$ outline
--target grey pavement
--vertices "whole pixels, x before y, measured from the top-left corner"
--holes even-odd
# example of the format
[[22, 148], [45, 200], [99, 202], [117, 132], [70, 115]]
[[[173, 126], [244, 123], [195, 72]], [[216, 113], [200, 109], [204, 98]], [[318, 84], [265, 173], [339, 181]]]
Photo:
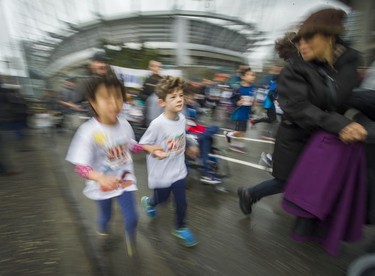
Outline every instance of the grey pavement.
[[57, 185], [54, 158], [46, 150], [44, 137], [36, 137], [31, 134], [27, 140], [29, 151], [20, 151], [21, 146], [13, 143], [13, 137], [9, 135], [5, 143], [0, 147], [7, 147], [10, 152], [10, 156], [20, 174], [8, 177], [0, 176], [1, 219], [0, 224], [0, 275], [96, 275], [94, 259], [90, 257], [83, 239], [80, 225], [77, 221], [69, 203], [63, 195], [63, 188]]
[[[375, 236], [374, 229], [366, 228], [366, 239], [359, 243], [342, 245], [340, 255], [336, 257], [328, 255], [317, 243], [298, 243], [288, 236], [293, 223], [293, 218], [285, 213], [279, 205], [280, 196], [269, 197], [256, 204], [252, 216], [244, 216], [239, 209], [236, 191], [239, 186], [252, 186], [270, 177], [269, 173], [248, 165], [257, 165], [261, 151], [272, 151], [272, 144], [256, 142], [250, 138], [258, 138], [264, 126], [260, 125], [255, 129], [249, 129], [246, 143], [248, 151], [245, 155], [228, 151], [224, 137], [215, 138], [224, 155], [240, 162], [228, 162], [232, 175], [225, 180], [224, 186], [228, 192], [222, 192], [199, 182], [199, 172], [193, 171], [189, 172], [187, 193], [189, 205], [188, 212], [189, 225], [200, 242], [196, 248], [183, 248], [170, 233], [173, 227], [173, 207], [171, 203], [158, 207], [158, 217], [151, 220], [144, 214], [140, 204], [141, 196], [150, 194], [147, 184], [147, 178], [144, 154], [133, 155], [139, 190], [137, 195], [140, 220], [138, 228], [138, 255], [130, 259], [125, 252], [123, 233], [123, 226], [117, 205], [115, 207], [111, 228], [114, 244], [110, 251], [103, 251], [100, 246], [100, 241], [95, 233], [96, 206], [94, 202], [84, 197], [82, 190], [84, 186], [83, 180], [73, 173], [72, 166], [64, 161], [65, 154], [71, 138], [69, 133], [47, 136], [43, 134], [33, 136], [35, 152], [19, 153], [20, 158], [25, 159], [23, 166], [30, 167], [25, 176], [15, 176], [11, 184], [1, 188], [1, 200], [5, 197], [8, 207], [2, 218], [0, 236], [6, 240], [2, 241], [0, 275], [13, 275], [13, 269], [19, 275], [24, 275], [17, 260], [21, 259], [23, 263], [32, 263], [35, 267], [33, 275], [166, 275], [344, 275], [350, 262], [363, 253], [371, 238]], [[26, 240], [33, 244], [28, 251], [37, 253], [28, 255], [20, 249], [14, 250]], [[29, 232], [34, 235], [41, 231], [45, 238], [33, 243], [25, 238]], [[12, 224], [23, 230], [10, 240], [6, 235], [12, 228]], [[41, 193], [36, 192], [39, 186], [45, 187]], [[30, 186], [34, 189], [30, 192], [24, 188]], [[23, 177], [25, 183], [16, 185]], [[21, 194], [14, 197], [12, 193]]]

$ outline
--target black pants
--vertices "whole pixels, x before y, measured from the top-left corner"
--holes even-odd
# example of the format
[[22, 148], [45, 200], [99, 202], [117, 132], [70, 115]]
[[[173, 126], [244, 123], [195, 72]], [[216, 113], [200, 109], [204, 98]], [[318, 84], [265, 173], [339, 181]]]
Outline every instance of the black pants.
[[272, 123], [276, 120], [276, 109], [274, 108], [270, 108], [266, 109], [267, 113], [267, 117], [260, 118], [256, 119], [254, 119], [253, 124], [256, 124], [261, 122]]
[[285, 183], [286, 182], [276, 178], [274, 178], [262, 182], [253, 187], [249, 188], [248, 191], [249, 192], [251, 196], [253, 201], [255, 202], [259, 200], [264, 197], [276, 194], [283, 192], [285, 184]]

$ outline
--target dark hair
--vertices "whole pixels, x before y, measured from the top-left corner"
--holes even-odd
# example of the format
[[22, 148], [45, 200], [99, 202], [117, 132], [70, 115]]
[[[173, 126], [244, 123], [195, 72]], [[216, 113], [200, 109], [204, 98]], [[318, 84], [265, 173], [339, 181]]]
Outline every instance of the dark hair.
[[187, 85], [186, 81], [179, 77], [165, 76], [159, 81], [156, 87], [155, 92], [158, 97], [159, 98], [165, 100], [165, 99], [167, 95], [172, 93], [178, 89], [180, 89], [185, 92]]
[[106, 52], [97, 52], [92, 56], [91, 60], [93, 61], [97, 61], [105, 63], [107, 63], [109, 59], [108, 58], [105, 53]]
[[280, 58], [286, 61], [287, 60], [292, 56], [296, 54], [297, 54], [297, 49], [293, 42], [294, 37], [296, 36], [296, 32], [287, 32], [289, 33], [285, 33], [283, 37], [276, 40], [275, 43], [275, 50], [278, 54]]
[[245, 76], [247, 72], [252, 71], [250, 67], [248, 67], [240, 71], [240, 75], [243, 76]]
[[103, 84], [107, 87], [116, 87], [120, 88], [123, 99], [126, 99], [126, 94], [125, 89], [123, 85], [119, 80], [113, 71], [110, 70], [106, 75], [102, 76], [91, 76], [87, 79], [86, 79], [84, 84], [83, 87], [87, 100], [90, 100], [95, 101], [96, 99], [96, 94], [99, 86]]

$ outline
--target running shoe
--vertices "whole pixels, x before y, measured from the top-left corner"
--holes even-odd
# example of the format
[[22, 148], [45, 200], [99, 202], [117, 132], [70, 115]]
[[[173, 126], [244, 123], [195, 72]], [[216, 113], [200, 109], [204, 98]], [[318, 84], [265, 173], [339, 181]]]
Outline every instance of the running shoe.
[[201, 182], [207, 184], [215, 185], [217, 184], [221, 184], [222, 182], [220, 178], [207, 176], [202, 176], [200, 179]]
[[224, 136], [225, 136], [228, 143], [231, 143], [231, 139], [230, 132], [228, 131], [224, 131]]
[[184, 246], [189, 247], [193, 247], [197, 245], [198, 243], [195, 238], [193, 234], [189, 228], [181, 228], [173, 231], [172, 234], [181, 240]]
[[272, 167], [272, 156], [269, 155], [271, 154], [265, 154], [267, 153], [263, 152], [261, 154], [261, 159], [264, 164], [266, 164], [267, 167]]
[[156, 208], [150, 205], [150, 201], [149, 197], [145, 196], [144, 195], [141, 199], [142, 206], [144, 207], [147, 216], [150, 216], [148, 217], [153, 218], [157, 216]]

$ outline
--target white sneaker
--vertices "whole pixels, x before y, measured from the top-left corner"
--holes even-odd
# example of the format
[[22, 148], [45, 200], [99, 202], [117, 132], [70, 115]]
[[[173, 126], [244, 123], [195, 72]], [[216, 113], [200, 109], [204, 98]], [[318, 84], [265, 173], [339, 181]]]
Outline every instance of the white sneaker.
[[202, 176], [200, 179], [200, 181], [206, 184], [217, 185], [215, 184], [220, 184], [222, 183], [221, 179], [214, 177]]
[[224, 132], [224, 136], [225, 136], [228, 143], [231, 143], [231, 139], [232, 135], [230, 134], [233, 132], [225, 131]]
[[262, 152], [261, 155], [261, 161], [269, 167], [272, 167], [272, 157], [269, 153], [267, 154], [264, 152]]

